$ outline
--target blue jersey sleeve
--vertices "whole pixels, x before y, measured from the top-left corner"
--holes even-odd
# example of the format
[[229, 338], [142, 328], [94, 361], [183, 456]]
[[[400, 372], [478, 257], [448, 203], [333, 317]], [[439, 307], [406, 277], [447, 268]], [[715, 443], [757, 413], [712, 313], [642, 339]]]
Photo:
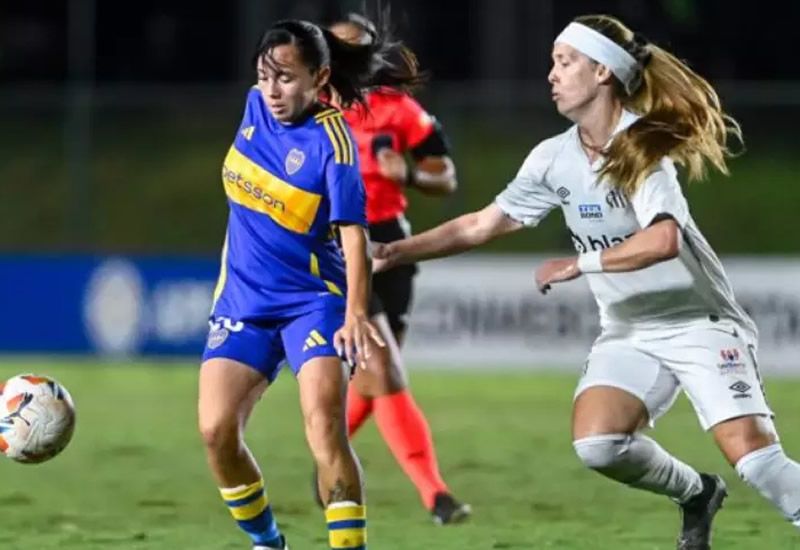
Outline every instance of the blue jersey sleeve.
[[337, 163], [334, 158], [330, 157], [327, 164], [325, 178], [330, 206], [329, 223], [346, 223], [367, 226], [366, 215], [366, 200], [364, 186], [357, 161], [352, 163]]

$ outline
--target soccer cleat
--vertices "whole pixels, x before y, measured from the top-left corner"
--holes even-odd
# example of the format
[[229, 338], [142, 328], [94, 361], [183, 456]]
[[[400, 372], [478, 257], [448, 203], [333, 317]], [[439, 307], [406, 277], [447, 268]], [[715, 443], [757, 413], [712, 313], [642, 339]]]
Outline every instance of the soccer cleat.
[[435, 497], [434, 505], [431, 511], [433, 522], [439, 525], [458, 524], [468, 519], [472, 512], [470, 505], [458, 501], [451, 495], [447, 493], [438, 493]]
[[279, 547], [272, 547], [257, 545], [253, 547], [253, 550], [289, 550], [289, 547], [286, 541], [286, 538], [281, 534], [281, 542]]
[[703, 486], [702, 492], [680, 505], [682, 520], [682, 527], [677, 543], [677, 550], [709, 550], [711, 546], [711, 539], [712, 523], [715, 515], [722, 506], [724, 500], [727, 496], [726, 485], [720, 476], [700, 473]]

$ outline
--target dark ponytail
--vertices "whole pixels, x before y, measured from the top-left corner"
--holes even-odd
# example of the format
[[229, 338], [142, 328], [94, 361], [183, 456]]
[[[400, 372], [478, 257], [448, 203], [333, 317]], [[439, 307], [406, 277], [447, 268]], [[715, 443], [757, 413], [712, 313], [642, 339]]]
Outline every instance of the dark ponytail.
[[285, 20], [277, 23], [267, 30], [260, 41], [254, 59], [254, 65], [262, 58], [269, 64], [269, 52], [277, 46], [289, 44], [296, 46], [305, 65], [313, 72], [326, 65], [330, 66], [331, 73], [326, 92], [330, 95], [333, 90], [338, 94], [339, 102], [345, 108], [354, 103], [364, 103], [364, 94], [370, 87], [387, 86], [407, 90], [420, 84], [424, 79], [418, 68], [417, 60], [413, 53], [400, 42], [391, 40], [387, 33], [380, 32], [373, 25], [369, 40], [361, 44], [352, 44], [339, 39], [331, 32], [307, 21], [295, 20]]

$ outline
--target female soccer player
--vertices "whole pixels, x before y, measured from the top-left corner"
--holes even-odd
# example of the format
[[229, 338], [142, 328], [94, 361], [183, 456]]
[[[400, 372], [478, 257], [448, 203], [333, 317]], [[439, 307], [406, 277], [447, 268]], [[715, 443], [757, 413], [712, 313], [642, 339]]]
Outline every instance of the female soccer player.
[[342, 367], [342, 357], [352, 366], [367, 361], [374, 345], [384, 344], [368, 320], [369, 279], [364, 193], [356, 149], [340, 112], [319, 102], [320, 95], [335, 92], [344, 106], [363, 101], [362, 88], [377, 85], [402, 85], [417, 79], [414, 65], [385, 65], [393, 46], [380, 38], [368, 45], [353, 45], [340, 41], [328, 31], [306, 21], [283, 21], [270, 28], [261, 39], [255, 57], [258, 82], [248, 95], [243, 120], [221, 170], [230, 211], [221, 267], [199, 381], [199, 423], [210, 466], [227, 507], [257, 549], [286, 548], [286, 541], [275, 522], [260, 470], [243, 440], [244, 427], [255, 403], [286, 362], [297, 377], [307, 440], [319, 473], [319, 489], [325, 505], [331, 549], [366, 549], [366, 521], [363, 490], [358, 463], [345, 435], [345, 395], [350, 370]]
[[546, 261], [535, 273], [540, 291], [585, 274], [600, 309], [602, 332], [591, 351], [576, 393], [573, 421], [574, 450], [585, 465], [619, 482], [670, 497], [679, 504], [683, 517], [678, 549], [709, 549], [712, 521], [727, 493], [721, 477], [702, 474], [672, 456], [641, 431], [669, 409], [680, 388], [688, 394], [704, 429], [710, 430], [724, 455], [740, 476], [776, 506], [795, 525], [800, 527], [800, 466], [783, 453], [763, 391], [756, 364], [757, 333], [753, 322], [737, 303], [720, 262], [692, 220], [673, 164], [685, 165], [690, 180], [701, 176], [706, 162], [726, 174], [727, 136], [741, 137], [737, 123], [723, 113], [713, 87], [674, 56], [632, 32], [619, 21], [607, 16], [583, 16], [570, 23], [555, 41], [549, 80], [557, 110], [576, 125], [534, 147], [515, 178], [491, 205], [409, 239], [385, 245], [374, 251], [384, 267], [461, 252], [526, 226], [535, 226], [551, 209], [561, 206], [579, 256]]
[[[428, 422], [410, 392], [399, 350], [405, 334], [416, 267], [408, 264], [374, 276], [370, 312], [371, 321], [388, 345], [374, 352], [367, 362], [367, 368], [356, 373], [348, 389], [347, 426], [351, 438], [372, 413], [383, 437], [400, 465], [416, 487], [424, 505], [438, 524], [458, 523], [470, 516], [470, 507], [454, 498], [440, 475], [434, 446]], [[366, 96], [366, 105], [355, 104], [343, 114], [353, 132], [359, 152], [360, 166], [366, 189], [367, 218], [371, 241], [389, 242], [409, 236], [409, 226], [404, 216], [407, 205], [406, 188], [414, 188], [427, 195], [439, 196], [452, 193], [457, 185], [454, 164], [450, 157], [446, 138], [440, 125], [412, 97], [401, 90], [385, 87], [371, 90]], [[361, 15], [351, 13], [348, 18], [332, 25], [331, 30], [337, 37], [352, 44], [372, 44], [379, 35], [376, 25]], [[413, 159], [413, 167], [407, 167], [406, 153]], [[414, 56], [404, 52], [409, 63], [415, 64]]]

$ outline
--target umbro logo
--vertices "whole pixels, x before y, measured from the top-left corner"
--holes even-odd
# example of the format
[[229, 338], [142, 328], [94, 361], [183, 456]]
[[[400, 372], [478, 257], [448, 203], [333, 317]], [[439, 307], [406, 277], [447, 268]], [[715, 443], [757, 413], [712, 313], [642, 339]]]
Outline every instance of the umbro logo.
[[558, 196], [564, 205], [569, 205], [569, 201], [565, 199], [570, 196], [570, 191], [566, 188], [562, 186], [563, 187], [559, 187], [556, 191], [557, 196]]
[[728, 388], [737, 393], [732, 397], [735, 399], [745, 398], [749, 398], [752, 396], [748, 393], [751, 389], [751, 386], [748, 384], [740, 380], [738, 380]]

